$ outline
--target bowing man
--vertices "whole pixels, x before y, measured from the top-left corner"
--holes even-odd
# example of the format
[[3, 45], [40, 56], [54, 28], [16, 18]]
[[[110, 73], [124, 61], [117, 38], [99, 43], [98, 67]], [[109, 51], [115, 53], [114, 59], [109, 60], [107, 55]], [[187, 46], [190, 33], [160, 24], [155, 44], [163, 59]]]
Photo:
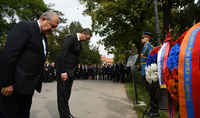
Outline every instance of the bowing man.
[[68, 103], [68, 101], [70, 97], [72, 84], [73, 84], [75, 69], [76, 71], [76, 66], [78, 62], [78, 58], [81, 53], [82, 48], [81, 46], [81, 42], [88, 41], [92, 37], [92, 33], [90, 29], [89, 28], [85, 28], [80, 31], [80, 33], [67, 35], [63, 41], [61, 48], [60, 53], [57, 59], [56, 66], [56, 71], [58, 72], [57, 87], [57, 97], [58, 108], [60, 116], [60, 118], [73, 118], [73, 116], [71, 115]]
[[55, 12], [48, 11], [41, 16], [39, 20], [33, 21], [25, 21], [17, 23], [10, 31], [7, 40], [6, 44], [2, 50], [0, 54], [0, 92], [1, 90], [0, 99], [0, 118], [28, 118], [30, 115], [30, 109], [32, 102], [32, 98], [35, 88], [39, 92], [41, 92], [43, 78], [42, 76], [44, 64], [48, 53], [47, 49], [47, 39], [45, 35], [50, 33], [55, 30], [59, 23], [59, 19]]

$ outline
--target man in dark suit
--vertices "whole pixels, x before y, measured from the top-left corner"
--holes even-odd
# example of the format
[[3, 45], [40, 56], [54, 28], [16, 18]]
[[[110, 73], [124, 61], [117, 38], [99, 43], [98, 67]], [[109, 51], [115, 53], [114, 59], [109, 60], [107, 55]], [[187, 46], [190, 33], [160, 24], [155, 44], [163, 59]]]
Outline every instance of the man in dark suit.
[[51, 69], [52, 67], [51, 72], [52, 77], [51, 82], [55, 80], [56, 80], [56, 76], [55, 63], [53, 61], [51, 64]]
[[121, 81], [120, 78], [120, 68], [118, 63], [116, 63], [117, 67], [116, 65], [116, 78], [117, 82], [120, 81]]
[[127, 70], [126, 66], [125, 65], [123, 59], [120, 65], [120, 71], [121, 79], [121, 83], [125, 83], [125, 70]]
[[48, 11], [41, 16], [38, 21], [28, 21], [20, 22], [13, 27], [9, 33], [6, 44], [2, 50], [0, 54], [0, 92], [1, 90], [0, 99], [0, 118], [28, 118], [30, 115], [30, 109], [32, 102], [32, 98], [35, 88], [39, 92], [41, 92], [42, 83], [43, 79], [42, 77], [43, 67], [46, 59], [47, 53], [47, 44], [46, 35], [52, 32], [58, 26], [59, 20], [58, 16], [54, 12]]
[[88, 28], [84, 28], [86, 29], [82, 29], [80, 33], [69, 35], [64, 39], [61, 48], [60, 53], [57, 60], [56, 65], [56, 71], [58, 72], [57, 89], [57, 96], [58, 108], [60, 116], [60, 118], [73, 118], [73, 117], [70, 112], [69, 108], [68, 101], [70, 97], [72, 84], [73, 84], [75, 70], [78, 62], [78, 58], [80, 54], [82, 49], [81, 46], [81, 42], [84, 41], [88, 41], [92, 37], [92, 33], [90, 29]]
[[85, 64], [85, 79], [88, 79], [88, 72], [89, 70], [87, 64]]
[[50, 66], [49, 61], [46, 61], [45, 70], [45, 74], [44, 72], [45, 76], [44, 82], [49, 82], [50, 74]]
[[97, 76], [98, 66], [97, 68], [96, 64], [95, 62], [93, 69], [94, 69], [94, 80], [97, 80]]
[[104, 69], [103, 65], [100, 65], [100, 70], [99, 68], [100, 74], [100, 79], [103, 80], [104, 73]]
[[108, 73], [108, 68], [107, 64], [104, 64], [104, 73], [103, 78], [104, 80], [108, 79], [108, 75], [107, 77]]
[[112, 68], [111, 64], [108, 64], [108, 80], [112, 80], [112, 75], [113, 71], [112, 73]]
[[81, 75], [81, 68], [80, 64], [78, 64], [77, 69], [77, 78], [80, 79]]
[[85, 68], [84, 64], [82, 64], [81, 69], [81, 79], [85, 79]]
[[115, 62], [114, 63], [112, 67], [113, 78], [113, 82], [117, 82], [119, 80], [116, 79], [117, 75], [116, 71], [117, 73], [117, 66]]

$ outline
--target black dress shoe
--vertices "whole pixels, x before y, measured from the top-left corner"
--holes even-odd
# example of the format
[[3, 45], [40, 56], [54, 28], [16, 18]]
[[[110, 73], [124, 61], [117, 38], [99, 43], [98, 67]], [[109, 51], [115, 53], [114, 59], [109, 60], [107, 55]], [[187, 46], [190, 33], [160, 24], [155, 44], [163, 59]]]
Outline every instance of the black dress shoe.
[[70, 118], [76, 118], [70, 114], [69, 117]]
[[147, 117], [159, 117], [159, 113], [158, 112], [156, 113], [150, 113], [145, 116]]

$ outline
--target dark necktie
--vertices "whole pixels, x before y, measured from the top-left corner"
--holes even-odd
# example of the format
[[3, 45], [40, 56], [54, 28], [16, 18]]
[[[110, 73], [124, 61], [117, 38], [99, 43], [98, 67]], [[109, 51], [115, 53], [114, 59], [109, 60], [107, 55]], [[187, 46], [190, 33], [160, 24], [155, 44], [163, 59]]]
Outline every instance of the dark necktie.
[[81, 48], [81, 41], [79, 41], [79, 45]]

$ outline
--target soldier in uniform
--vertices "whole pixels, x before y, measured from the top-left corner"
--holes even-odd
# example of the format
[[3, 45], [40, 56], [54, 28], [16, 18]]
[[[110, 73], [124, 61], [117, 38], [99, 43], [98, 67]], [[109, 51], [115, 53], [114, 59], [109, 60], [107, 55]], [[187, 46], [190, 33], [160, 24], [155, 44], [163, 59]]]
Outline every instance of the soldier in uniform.
[[156, 97], [155, 99], [155, 95], [153, 91], [152, 90], [152, 86], [150, 89], [149, 84], [146, 80], [145, 68], [147, 60], [148, 57], [151, 50], [153, 50], [153, 48], [154, 48], [152, 44], [150, 44], [150, 41], [153, 36], [154, 35], [148, 32], [143, 32], [143, 36], [141, 40], [141, 43], [145, 44], [144, 45], [143, 50], [142, 48], [141, 59], [141, 65], [142, 77], [144, 78], [147, 91], [149, 92], [151, 105], [150, 106], [150, 111], [147, 111], [146, 113], [146, 117], [155, 117], [159, 116], [158, 109], [158, 101]]

